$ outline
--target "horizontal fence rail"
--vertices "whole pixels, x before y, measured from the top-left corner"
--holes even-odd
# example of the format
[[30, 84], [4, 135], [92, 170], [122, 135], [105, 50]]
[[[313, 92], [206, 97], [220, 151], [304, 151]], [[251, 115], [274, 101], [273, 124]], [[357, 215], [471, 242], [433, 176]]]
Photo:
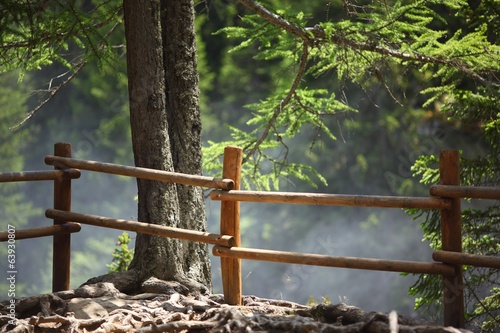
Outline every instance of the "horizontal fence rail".
[[76, 168], [92, 171], [100, 172], [118, 175], [134, 177], [144, 179], [175, 183], [185, 185], [197, 186], [229, 190], [234, 188], [234, 182], [229, 179], [224, 179], [195, 175], [191, 175], [160, 170], [137, 167], [120, 165], [109, 163], [105, 163], [94, 161], [80, 160], [50, 155], [45, 157], [45, 163], [49, 165]]
[[81, 174], [80, 170], [74, 169], [66, 169], [64, 170], [57, 170], [35, 171], [9, 172], [10, 173], [0, 173], [0, 182], [11, 182], [34, 181], [41, 181], [63, 179], [79, 179]]
[[131, 231], [150, 235], [168, 237], [191, 241], [195, 241], [210, 244], [228, 246], [234, 246], [235, 242], [232, 236], [214, 234], [205, 232], [190, 230], [140, 222], [120, 219], [114, 219], [100, 216], [70, 212], [52, 209], [47, 209], [45, 213], [46, 217], [51, 219], [64, 220], [102, 227]]
[[230, 248], [221, 246], [213, 246], [213, 255], [221, 257], [225, 257], [254, 260], [308, 265], [370, 270], [399, 272], [450, 275], [456, 274], [453, 266], [437, 263], [433, 263], [409, 261], [389, 260], [366, 258], [332, 256], [317, 254], [308, 254], [291, 252], [235, 247]]
[[486, 267], [500, 269], [500, 257], [486, 256], [446, 251], [435, 251], [432, 256], [433, 260], [441, 262], [462, 265], [469, 265], [477, 267]]
[[353, 206], [372, 207], [395, 208], [445, 209], [449, 209], [451, 205], [450, 201], [442, 198], [426, 197], [406, 197], [386, 196], [364, 195], [323, 194], [307, 193], [275, 192], [257, 191], [235, 190], [226, 191], [218, 190], [213, 190], [210, 194], [211, 200], [230, 201], [259, 202], [268, 203], [295, 204], [327, 205], [340, 206]]
[[479, 187], [465, 186], [443, 185], [435, 185], [430, 187], [429, 191], [431, 195], [435, 196], [439, 196], [453, 198], [468, 198], [485, 199], [500, 200], [500, 187]]
[[[68, 223], [57, 225], [20, 230], [16, 230], [15, 235], [15, 240], [28, 239], [40, 237], [50, 236], [78, 232], [82, 229], [79, 223]], [[0, 232], [0, 242], [4, 242], [8, 240], [8, 232]]]
[[[413, 197], [279, 192], [243, 191], [239, 189], [241, 170], [242, 148], [229, 146], [224, 149], [223, 179], [93, 161], [71, 159], [71, 145], [66, 143], [55, 143], [53, 156], [46, 156], [45, 163], [54, 166], [55, 170], [0, 173], [0, 182], [54, 180], [54, 209], [46, 209], [45, 216], [53, 220], [55, 225], [15, 231], [15, 240], [47, 236], [53, 236], [53, 291], [69, 290], [70, 234], [81, 230], [79, 223], [152, 235], [213, 244], [213, 254], [221, 259], [222, 282], [225, 302], [234, 305], [242, 304], [241, 259], [343, 268], [441, 275], [443, 279], [443, 300], [452, 300], [444, 303], [444, 322], [446, 326], [464, 327], [463, 280], [463, 265], [500, 269], [500, 257], [462, 254], [461, 217], [460, 198], [472, 198], [500, 200], [500, 188], [459, 186], [459, 156], [457, 151], [441, 151], [440, 156], [440, 185], [432, 186], [429, 190], [431, 197]], [[425, 262], [322, 255], [240, 247], [240, 202], [322, 205], [367, 207], [435, 209], [440, 210], [442, 251], [435, 251], [432, 257], [435, 262]], [[210, 198], [221, 202], [221, 213], [220, 234], [171, 227], [134, 221], [71, 212], [71, 180], [81, 177], [79, 169], [186, 185], [213, 188]], [[0, 231], [0, 241], [8, 241], [12, 234]]]

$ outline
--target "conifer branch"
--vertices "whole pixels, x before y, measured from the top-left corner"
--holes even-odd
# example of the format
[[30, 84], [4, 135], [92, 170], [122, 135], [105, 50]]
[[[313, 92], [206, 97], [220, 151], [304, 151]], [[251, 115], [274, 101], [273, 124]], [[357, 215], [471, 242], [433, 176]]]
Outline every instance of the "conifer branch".
[[309, 41], [310, 37], [305, 30], [297, 26], [280, 16], [270, 11], [266, 8], [260, 4], [253, 0], [239, 0], [239, 2], [249, 9], [257, 14], [272, 24], [285, 30], [300, 38], [305, 41]]
[[[303, 44], [303, 51], [300, 60], [299, 68], [291, 87], [284, 99], [280, 103], [276, 108], [272, 116], [266, 125], [261, 135], [250, 150], [243, 159], [242, 162], [243, 164], [248, 161], [255, 152], [256, 152], [267, 137], [271, 128], [273, 127], [278, 117], [286, 106], [291, 100], [295, 93], [301, 81], [305, 71], [308, 60], [309, 53], [307, 44]], [[248, 149], [249, 147], [248, 145], [244, 150]]]
[[429, 56], [418, 52], [409, 53], [382, 46], [374, 43], [364, 43], [356, 41], [340, 34], [332, 34], [328, 37], [320, 27], [314, 27], [311, 31], [317, 36], [325, 40], [330, 40], [338, 45], [345, 45], [355, 50], [372, 52], [406, 61], [414, 62], [424, 64], [438, 64], [452, 67], [481, 82], [486, 84], [490, 84], [499, 88], [500, 85], [485, 78], [470, 68], [464, 63], [458, 59], [451, 60], [440, 57]]
[[73, 79], [83, 68], [88, 62], [82, 61], [75, 68], [74, 72], [64, 81], [52, 90], [49, 86], [48, 92], [50, 92], [50, 95], [33, 109], [17, 124], [9, 128], [11, 130], [16, 130], [22, 126], [35, 115], [36, 112], [38, 111], [54, 97], [57, 93], [61, 91], [63, 87]]
[[332, 42], [337, 45], [342, 46], [346, 46], [354, 50], [372, 52], [406, 61], [423, 64], [435, 64], [448, 66], [457, 70], [485, 84], [500, 88], [500, 83], [495, 82], [484, 77], [479, 72], [475, 71], [458, 59], [451, 60], [441, 57], [430, 56], [417, 52], [409, 53], [378, 44], [378, 41], [373, 43], [367, 42], [360, 42], [352, 39], [341, 33], [332, 33], [328, 36], [321, 26], [317, 25], [311, 28], [302, 28], [290, 22], [277, 14], [273, 13], [263, 6], [252, 0], [239, 0], [239, 2], [257, 14], [270, 23], [302, 39], [305, 44], [310, 45], [318, 45]]
[[[33, 109], [24, 116], [21, 121], [8, 129], [13, 131], [21, 127], [29, 120], [58, 93], [70, 82], [75, 78], [78, 74], [88, 63], [88, 59], [84, 59], [77, 63], [73, 67], [73, 73], [65, 80], [60, 84], [54, 88], [51, 88], [52, 79], [49, 84], [49, 88], [45, 91], [50, 95], [46, 99], [41, 102]], [[104, 38], [108, 37], [116, 30], [119, 25], [117, 21], [105, 35]], [[111, 46], [107, 46], [102, 40], [99, 45], [98, 49], [96, 49], [92, 46], [96, 55], [97, 55], [99, 51], [106, 47], [113, 47]], [[56, 77], [57, 78], [66, 75], [67, 72]], [[90, 40], [89, 38], [89, 43], [92, 44]]]

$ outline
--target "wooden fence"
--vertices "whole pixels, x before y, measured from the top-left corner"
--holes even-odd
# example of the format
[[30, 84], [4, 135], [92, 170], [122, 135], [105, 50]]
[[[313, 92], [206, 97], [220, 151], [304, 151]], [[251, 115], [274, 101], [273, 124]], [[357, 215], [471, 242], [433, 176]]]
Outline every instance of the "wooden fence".
[[[275, 192], [240, 190], [240, 179], [242, 155], [241, 147], [225, 147], [222, 179], [91, 161], [71, 159], [71, 145], [65, 143], [56, 143], [53, 155], [45, 158], [46, 164], [54, 166], [54, 170], [42, 171], [0, 173], [0, 182], [53, 180], [54, 184], [54, 200], [53, 209], [46, 209], [45, 216], [54, 221], [52, 226], [20, 230], [16, 230], [15, 240], [48, 236], [53, 236], [53, 291], [68, 290], [70, 286], [70, 251], [71, 233], [80, 231], [80, 223], [159, 236], [213, 244], [213, 255], [221, 257], [222, 280], [225, 303], [239, 305], [242, 301], [241, 259], [369, 270], [437, 274], [443, 276], [444, 308], [444, 325], [464, 328], [464, 309], [462, 265], [500, 268], [500, 258], [462, 253], [461, 213], [460, 198], [500, 199], [500, 188], [482, 187], [467, 187], [459, 185], [459, 156], [457, 151], [442, 151], [440, 155], [440, 184], [430, 187], [430, 197], [412, 197]], [[423, 262], [332, 256], [247, 248], [242, 248], [240, 238], [240, 202], [261, 202], [287, 204], [302, 204], [368, 207], [438, 209], [441, 213], [442, 250], [433, 252], [434, 262]], [[81, 177], [79, 169], [181, 184], [215, 189], [210, 194], [210, 198], [221, 202], [220, 235], [204, 232], [71, 212], [71, 180]], [[9, 232], [0, 232], [0, 241], [8, 241]]]

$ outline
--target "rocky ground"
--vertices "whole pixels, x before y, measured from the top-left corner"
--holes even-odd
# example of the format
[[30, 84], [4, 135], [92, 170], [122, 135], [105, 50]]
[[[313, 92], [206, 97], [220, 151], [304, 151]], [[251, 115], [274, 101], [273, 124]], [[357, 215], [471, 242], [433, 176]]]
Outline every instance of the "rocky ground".
[[161, 293], [157, 287], [153, 292], [146, 291], [132, 296], [121, 293], [110, 283], [99, 283], [78, 288], [74, 290], [33, 296], [17, 300], [15, 321], [9, 315], [9, 301], [0, 302], [0, 332], [135, 332], [139, 333], [162, 332], [293, 332], [374, 333], [423, 333], [468, 332], [468, 331], [436, 326], [414, 319], [401, 317], [394, 312], [387, 314], [367, 312], [355, 307], [342, 304], [322, 304], [310, 307], [287, 301], [266, 299], [250, 296], [243, 297], [243, 306], [231, 306], [224, 304], [222, 295], [196, 296], [179, 293], [177, 284], [158, 280], [154, 283], [161, 286]]

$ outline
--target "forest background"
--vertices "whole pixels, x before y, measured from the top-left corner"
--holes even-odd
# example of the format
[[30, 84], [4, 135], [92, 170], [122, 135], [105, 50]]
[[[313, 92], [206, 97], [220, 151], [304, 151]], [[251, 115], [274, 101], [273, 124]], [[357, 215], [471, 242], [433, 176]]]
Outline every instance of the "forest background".
[[[413, 175], [411, 167], [420, 156], [438, 155], [441, 149], [458, 149], [466, 159], [487, 155], [490, 145], [483, 139], [480, 121], [464, 122], [449, 118], [440, 111], [444, 101], [438, 99], [422, 108], [427, 98], [420, 93], [432, 78], [430, 73], [408, 70], [399, 74], [389, 90], [377, 72], [361, 85], [337, 80], [335, 72], [308, 79], [312, 87], [323, 87], [339, 96], [350, 109], [324, 118], [335, 140], [311, 125], [271, 153], [276, 159], [285, 157], [289, 163], [301, 163], [312, 166], [323, 178], [310, 174], [316, 185], [285, 176], [280, 181], [280, 190], [358, 194], [405, 195], [428, 195], [428, 187]], [[110, 43], [118, 50], [115, 61], [90, 63], [21, 128], [11, 130], [27, 112], [37, 107], [51, 93], [51, 88], [63, 82], [71, 74], [60, 64], [22, 73], [10, 72], [0, 74], [0, 138], [0, 172], [47, 169], [43, 162], [44, 156], [52, 153], [54, 142], [72, 142], [74, 158], [133, 165], [129, 120], [123, 27], [118, 25]], [[428, 242], [422, 242], [423, 232], [419, 223], [400, 210], [242, 204], [242, 246], [327, 254], [425, 261], [430, 259], [431, 249]], [[205, 143], [232, 140], [230, 126], [249, 131], [252, 112], [245, 106], [265, 99], [276, 91], [286, 89], [293, 74], [293, 64], [287, 58], [268, 61], [254, 58], [260, 46], [252, 45], [237, 52], [227, 52], [241, 42], [214, 33], [226, 27], [243, 25], [241, 18], [243, 8], [230, 2], [202, 2], [197, 5], [198, 57], [202, 98], [203, 136]], [[368, 310], [387, 311], [395, 309], [401, 314], [414, 314], [415, 297], [407, 294], [417, 277], [404, 278], [395, 273], [371, 272], [244, 261], [244, 293], [305, 303], [312, 297], [318, 301], [327, 298], [332, 302], [345, 302]], [[133, 220], [136, 215], [136, 184], [133, 179], [83, 172], [82, 178], [73, 182], [73, 211]], [[25, 184], [2, 184], [0, 221], [20, 227], [35, 227], [47, 224], [42, 211], [52, 205], [52, 183], [29, 183]], [[85, 225], [72, 239], [72, 288], [92, 277], [105, 273], [119, 232]], [[51, 239], [44, 238], [18, 242], [18, 297], [49, 291], [51, 282]], [[312, 1], [304, 2], [269, 1], [277, 8], [295, 13], [309, 13], [313, 26], [316, 20], [335, 21], [345, 17], [344, 1]], [[209, 231], [218, 232], [219, 204], [207, 200]], [[217, 257], [213, 262], [213, 293], [222, 292]], [[453, 14], [442, 12], [447, 17]]]

